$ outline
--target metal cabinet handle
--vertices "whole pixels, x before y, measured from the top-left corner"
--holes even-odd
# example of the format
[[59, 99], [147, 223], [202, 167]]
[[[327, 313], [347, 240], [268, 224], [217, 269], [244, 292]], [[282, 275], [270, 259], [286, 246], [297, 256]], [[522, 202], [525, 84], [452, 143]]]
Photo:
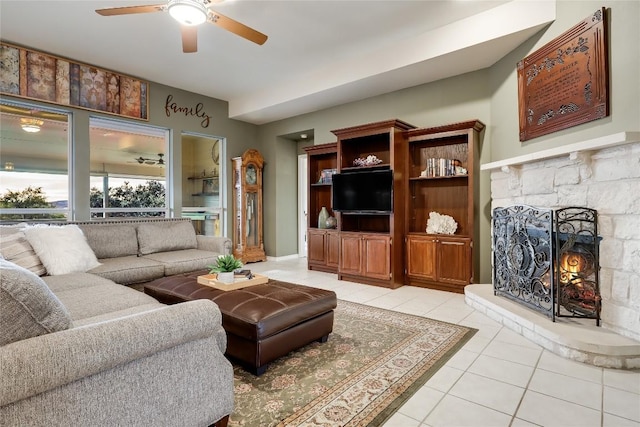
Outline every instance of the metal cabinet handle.
[[448, 245], [453, 245], [462, 246], [466, 244], [462, 242], [451, 242], [443, 241], [440, 243]]

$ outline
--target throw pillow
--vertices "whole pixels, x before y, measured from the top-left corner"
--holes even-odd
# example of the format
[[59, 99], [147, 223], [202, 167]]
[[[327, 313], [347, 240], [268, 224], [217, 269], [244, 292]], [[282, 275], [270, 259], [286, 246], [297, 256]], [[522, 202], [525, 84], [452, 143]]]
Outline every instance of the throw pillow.
[[5, 260], [0, 260], [0, 320], [0, 346], [13, 342], [49, 333], [67, 329], [72, 325], [71, 317], [68, 311], [51, 291], [42, 279], [33, 273], [23, 268]]
[[159, 252], [187, 249], [193, 249], [197, 248], [197, 240], [195, 230], [190, 221], [177, 221], [173, 222], [151, 223], [143, 223], [138, 226], [138, 241], [140, 254], [143, 255]]
[[24, 235], [23, 228], [9, 227], [0, 227], [0, 254], [3, 258], [29, 270], [30, 271], [40, 276], [46, 274], [46, 270], [41, 261]]
[[59, 275], [77, 272], [85, 272], [100, 265], [95, 255], [82, 232], [77, 225], [64, 225], [66, 226], [27, 227], [24, 232], [27, 239], [41, 260], [49, 275]]

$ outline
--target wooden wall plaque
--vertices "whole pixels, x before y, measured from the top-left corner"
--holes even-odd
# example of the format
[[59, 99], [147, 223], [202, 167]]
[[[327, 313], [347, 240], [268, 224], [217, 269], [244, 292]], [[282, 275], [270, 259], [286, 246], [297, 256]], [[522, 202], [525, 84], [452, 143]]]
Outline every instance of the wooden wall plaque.
[[608, 47], [605, 8], [601, 8], [587, 18], [521, 61], [517, 65], [520, 141], [524, 141], [560, 130], [605, 117], [609, 115], [608, 60]]

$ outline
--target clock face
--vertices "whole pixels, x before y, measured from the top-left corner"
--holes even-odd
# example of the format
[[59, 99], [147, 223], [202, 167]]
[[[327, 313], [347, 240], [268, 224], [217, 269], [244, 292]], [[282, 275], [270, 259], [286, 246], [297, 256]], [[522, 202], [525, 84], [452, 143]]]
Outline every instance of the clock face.
[[246, 174], [245, 179], [247, 184], [251, 185], [256, 184], [257, 180], [257, 171], [254, 165], [250, 164], [249, 164], [246, 169]]

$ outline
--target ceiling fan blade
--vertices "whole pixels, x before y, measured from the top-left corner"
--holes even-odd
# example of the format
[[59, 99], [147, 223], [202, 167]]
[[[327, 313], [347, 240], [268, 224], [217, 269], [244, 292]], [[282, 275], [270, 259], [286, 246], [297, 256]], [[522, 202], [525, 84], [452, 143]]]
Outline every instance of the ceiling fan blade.
[[218, 26], [237, 35], [255, 43], [261, 45], [265, 43], [268, 37], [264, 34], [245, 25], [239, 22], [220, 14], [217, 12], [209, 9], [208, 22]]
[[166, 4], [158, 4], [154, 5], [132, 6], [101, 9], [97, 9], [95, 12], [103, 16], [107, 16], [122, 15], [144, 13], [158, 12], [162, 11], [166, 9]]
[[192, 53], [197, 52], [197, 26], [191, 26], [181, 25], [182, 40], [183, 52], [186, 53]]

